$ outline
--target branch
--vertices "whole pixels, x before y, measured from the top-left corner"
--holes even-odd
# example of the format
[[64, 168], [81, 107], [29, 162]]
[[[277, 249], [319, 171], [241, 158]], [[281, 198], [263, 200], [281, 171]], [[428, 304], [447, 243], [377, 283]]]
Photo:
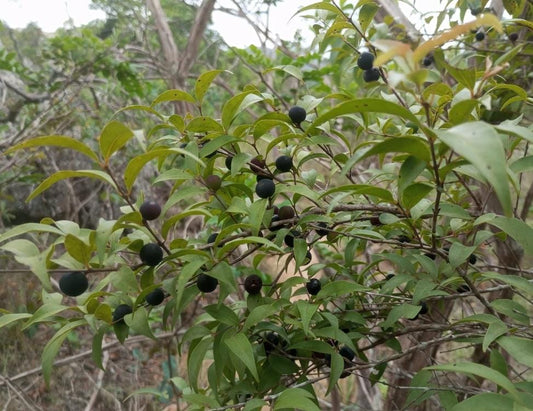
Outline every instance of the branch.
[[[40, 373], [43, 367], [39, 366], [11, 377], [4, 377], [0, 376], [0, 386], [9, 385], [10, 382], [25, 378], [32, 375]], [[64, 358], [57, 360], [53, 363], [53, 368], [69, 364], [77, 361], [81, 359], [92, 355], [92, 348], [83, 352]], [[153, 341], [147, 337], [143, 336], [135, 336], [125, 341], [123, 345], [131, 345], [142, 342]], [[106, 351], [122, 345], [117, 339], [102, 346], [102, 352]], [[156, 335], [157, 340], [165, 339], [174, 337], [177, 334], [173, 332], [161, 333], [163, 334]]]
[[167, 64], [166, 65], [169, 71], [171, 82], [175, 80], [175, 75], [178, 68], [179, 52], [173, 37], [173, 35], [164, 12], [161, 5], [160, 0], [146, 0], [147, 6], [154, 18], [164, 57]]
[[203, 1], [197, 12], [193, 26], [184, 52], [183, 57], [179, 63], [179, 70], [178, 70], [180, 78], [185, 79], [187, 76], [195, 60], [198, 53], [198, 49], [212, 14], [216, 0], [203, 0]]

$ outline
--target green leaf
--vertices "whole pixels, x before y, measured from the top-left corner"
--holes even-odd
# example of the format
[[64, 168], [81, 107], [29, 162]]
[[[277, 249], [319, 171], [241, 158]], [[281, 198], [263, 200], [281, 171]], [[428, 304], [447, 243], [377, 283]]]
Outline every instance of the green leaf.
[[143, 335], [156, 341], [156, 338], [151, 330], [148, 315], [146, 308], [141, 306], [136, 308], [131, 316], [126, 316], [125, 319], [126, 324], [132, 329], [135, 333]]
[[266, 70], [266, 72], [272, 71], [275, 70], [279, 70], [284, 72], [292, 76], [301, 81], [303, 81], [303, 74], [301, 70], [297, 67], [293, 65], [279, 65]]
[[319, 198], [325, 197], [337, 192], [347, 192], [353, 195], [367, 195], [374, 196], [385, 201], [389, 203], [393, 203], [394, 199], [390, 191], [383, 188], [371, 185], [361, 184], [349, 184], [351, 185], [346, 185], [335, 187], [322, 193]]
[[135, 157], [129, 161], [124, 173], [124, 179], [127, 189], [130, 190], [135, 182], [137, 176], [146, 163], [156, 158], [163, 157], [173, 154], [183, 154], [193, 159], [204, 168], [206, 164], [200, 159], [188, 151], [178, 148], [173, 148], [171, 149], [157, 149]]
[[427, 198], [430, 192], [434, 190], [434, 186], [427, 183], [414, 183], [404, 188], [402, 193], [401, 200], [402, 204], [406, 209], [410, 209], [417, 205], [422, 199]]
[[420, 121], [407, 109], [397, 104], [378, 98], [367, 98], [365, 99], [357, 99], [351, 100], [341, 103], [315, 119], [310, 128], [315, 128], [332, 119], [348, 114], [365, 113], [370, 112], [388, 114], [392, 114], [413, 122], [419, 126]]
[[123, 147], [135, 134], [125, 125], [117, 121], [110, 121], [104, 128], [99, 138], [99, 146], [104, 159], [107, 162], [110, 157], [117, 151]]
[[303, 300], [300, 300], [295, 303], [300, 314], [300, 318], [302, 322], [303, 331], [307, 335], [309, 335], [309, 325], [311, 320], [313, 316], [316, 312], [318, 308], [318, 304], [311, 304]]
[[61, 235], [64, 233], [61, 230], [55, 227], [48, 224], [32, 223], [26, 223], [14, 227], [0, 235], [0, 243], [12, 238], [20, 235], [25, 234], [32, 232], [46, 232]]
[[267, 406], [267, 402], [261, 399], [259, 399], [255, 398], [247, 401], [245, 406], [242, 411], [258, 411], [262, 410], [264, 406]]
[[228, 307], [222, 304], [215, 304], [204, 307], [205, 311], [215, 319], [220, 322], [232, 326], [238, 326], [239, 322], [240, 322], [239, 318], [235, 312]]
[[431, 281], [426, 279], [423, 279], [418, 281], [415, 287], [413, 294], [412, 303], [417, 304], [423, 299], [431, 296], [438, 295], [447, 294], [443, 291], [439, 290], [434, 290], [436, 287], [438, 285]]
[[190, 132], [200, 133], [209, 132], [215, 132], [224, 133], [224, 127], [211, 117], [203, 116], [193, 118], [186, 126], [185, 129]]
[[502, 133], [514, 135], [527, 141], [533, 142], [533, 131], [528, 128], [517, 125], [512, 121], [508, 120], [494, 126], [496, 130]]
[[87, 322], [83, 319], [68, 323], [59, 330], [56, 333], [48, 342], [45, 346], [41, 358], [43, 376], [47, 386], [49, 383], [51, 374], [54, 360], [58, 352], [60, 347], [65, 339], [70, 333], [73, 329], [86, 324]]
[[476, 246], [466, 246], [458, 242], [454, 242], [451, 246], [449, 252], [449, 260], [451, 267], [455, 269], [457, 267], [462, 264], [466, 262], [471, 254], [476, 250]]
[[367, 288], [357, 283], [344, 280], [339, 280], [327, 283], [321, 290], [317, 296], [321, 298], [328, 297], [336, 297], [353, 293], [359, 291], [367, 291]]
[[175, 101], [184, 101], [192, 103], [196, 102], [193, 96], [186, 92], [181, 90], [175, 89], [171, 89], [173, 90], [168, 90], [162, 93], [151, 103], [151, 107], [162, 102]]
[[35, 311], [30, 319], [24, 324], [23, 330], [28, 328], [32, 325], [39, 322], [50, 320], [50, 318], [63, 311], [67, 310], [69, 307], [61, 305], [54, 303], [46, 303], [40, 307]]
[[491, 393], [484, 393], [482, 394], [478, 394], [463, 401], [454, 406], [450, 411], [473, 411], [475, 410], [492, 411], [513, 410], [514, 401], [510, 398], [501, 394]]
[[93, 247], [87, 244], [77, 237], [71, 234], [67, 234], [64, 240], [64, 244], [67, 251], [72, 257], [81, 263], [85, 266], [88, 266], [92, 255]]
[[117, 187], [111, 178], [108, 174], [102, 171], [96, 170], [64, 170], [55, 173], [43, 181], [28, 197], [25, 201], [30, 201], [59, 181], [68, 178], [81, 177], [85, 177], [97, 179], [101, 180], [108, 183], [117, 191]]
[[314, 401], [313, 395], [310, 392], [300, 388], [289, 388], [282, 392], [275, 402], [274, 407], [274, 411], [288, 409], [294, 409], [296, 408], [303, 411], [321, 411]]
[[502, 336], [495, 341], [504, 349], [518, 362], [526, 365], [533, 368], [533, 340], [514, 336]]
[[363, 5], [359, 10], [359, 14], [358, 18], [361, 29], [363, 33], [367, 30], [375, 15], [379, 9], [379, 6], [374, 2], [370, 2]]
[[261, 305], [254, 308], [252, 310], [246, 319], [243, 327], [243, 331], [247, 330], [261, 321], [277, 312], [279, 308], [273, 304], [266, 305]]
[[202, 406], [202, 408], [207, 407], [210, 409], [218, 408], [220, 405], [215, 399], [202, 394], [195, 393], [193, 394], [182, 394], [182, 398], [189, 403], [197, 405]]
[[482, 350], [485, 352], [492, 342], [496, 340], [499, 337], [507, 333], [507, 326], [503, 322], [498, 320], [490, 323], [486, 333], [483, 339]]
[[1, 316], [0, 317], [0, 328], [4, 327], [14, 322], [27, 318], [32, 317], [32, 314], [28, 313], [11, 313], [9, 314], [5, 314]]
[[221, 73], [226, 70], [212, 70], [201, 74], [197, 79], [195, 85], [195, 97], [199, 104], [202, 104], [203, 98], [208, 89], [215, 78]]
[[328, 384], [327, 394], [329, 394], [334, 388], [340, 376], [344, 370], [344, 358], [340, 354], [336, 353], [331, 354], [330, 361], [331, 361], [330, 366], [330, 374]]
[[27, 148], [41, 146], [54, 146], [68, 148], [75, 150], [87, 156], [97, 162], [98, 158], [97, 154], [90, 149], [87, 145], [71, 137], [59, 135], [52, 135], [48, 136], [43, 136], [34, 138], [15, 145], [4, 152], [6, 154], [10, 154], [15, 151]]
[[229, 128], [236, 116], [246, 109], [246, 108], [255, 103], [263, 100], [263, 97], [252, 94], [254, 90], [249, 90], [242, 93], [236, 95], [226, 101], [222, 109], [221, 119], [223, 128], [226, 130]]
[[512, 215], [512, 203], [508, 181], [506, 166], [506, 159], [505, 152], [502, 141], [495, 129], [489, 125], [483, 122], [471, 122], [456, 126], [444, 131], [438, 131], [438, 138], [471, 163], [493, 187], [505, 213], [508, 216]]
[[518, 289], [531, 295], [533, 295], [533, 283], [532, 283], [526, 279], [521, 277], [508, 274], [503, 275], [498, 273], [488, 272], [486, 273], [482, 273], [482, 277], [485, 278], [497, 280], [510, 285]]
[[477, 100], [472, 100], [463, 100], [452, 106], [449, 112], [449, 120], [451, 124], [456, 125], [470, 121], [476, 120], [472, 113], [481, 103]]
[[124, 111], [133, 110], [139, 110], [148, 112], [158, 117], [159, 119], [164, 120], [164, 116], [160, 114], [160, 113], [149, 106], [139, 105], [131, 105], [124, 107], [116, 111], [113, 116], [115, 117], [118, 114]]
[[403, 303], [392, 308], [389, 312], [386, 320], [379, 325], [383, 328], [387, 328], [392, 326], [401, 318], [413, 319], [419, 312], [422, 306], [417, 306], [407, 303]]
[[484, 365], [468, 362], [464, 363], [460, 363], [448, 364], [432, 366], [424, 368], [425, 370], [446, 371], [475, 375], [493, 382], [507, 391], [516, 398], [518, 395], [518, 391], [509, 379], [500, 373]]
[[398, 178], [398, 192], [401, 194], [407, 187], [413, 183], [416, 178], [425, 168], [427, 164], [425, 161], [421, 160], [414, 156], [409, 156], [404, 162], [401, 167]]
[[235, 142], [237, 142], [241, 140], [232, 136], [226, 135], [222, 135], [214, 139], [203, 145], [199, 153], [200, 157], [204, 157], [214, 152], [220, 148]]
[[256, 366], [255, 359], [253, 352], [253, 348], [250, 342], [246, 336], [242, 333], [238, 333], [226, 339], [225, 339], [224, 343], [230, 350], [246, 367], [250, 372], [256, 381], [259, 381], [259, 378]]
[[493, 220], [487, 222], [496, 227], [497, 227], [517, 241], [523, 248], [526, 253], [530, 255], [533, 254], [533, 229], [527, 224], [519, 219], [500, 216], [496, 216]]
[[372, 148], [365, 152], [357, 158], [357, 162], [373, 155], [386, 153], [408, 153], [425, 162], [429, 162], [431, 155], [427, 143], [423, 140], [417, 137], [395, 137], [376, 144]]
[[211, 338], [205, 338], [195, 345], [190, 348], [187, 360], [187, 370], [189, 382], [194, 391], [198, 391], [198, 377], [200, 373], [205, 356], [208, 350], [212, 343]]
[[97, 332], [94, 334], [92, 342], [92, 350], [91, 354], [93, 362], [101, 369], [103, 370], [102, 357], [102, 347], [103, 337], [107, 331], [107, 327], [103, 326], [103, 327], [99, 328]]
[[494, 308], [498, 312], [503, 314], [513, 319], [518, 322], [528, 326], [530, 325], [530, 317], [528, 312], [524, 306], [517, 302], [512, 300], [506, 299], [497, 299], [490, 302], [490, 306]]

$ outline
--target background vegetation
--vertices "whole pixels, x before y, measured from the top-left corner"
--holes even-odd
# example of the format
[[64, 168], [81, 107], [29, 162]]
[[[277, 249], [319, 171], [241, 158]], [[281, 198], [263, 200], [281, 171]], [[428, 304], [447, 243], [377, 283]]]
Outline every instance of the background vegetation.
[[[0, 324], [0, 401], [6, 409], [242, 409], [365, 410], [428, 409], [473, 410], [530, 409], [533, 402], [531, 319], [533, 230], [529, 224], [533, 190], [531, 182], [532, 102], [532, 9], [530, 1], [446, 1], [434, 12], [419, 17], [432, 29], [419, 31], [392, 1], [322, 1], [303, 8], [299, 14], [309, 17], [313, 43], [275, 41], [262, 21], [276, 2], [234, 1], [228, 12], [246, 19], [259, 34], [262, 44], [238, 51], [208, 28], [216, 1], [93, 0], [107, 15], [107, 20], [47, 35], [32, 25], [17, 31], [4, 24], [0, 31], [0, 146], [2, 297]], [[59, 282], [69, 272], [83, 272], [90, 284], [80, 296], [66, 296]], [[366, 83], [358, 58], [363, 51], [374, 53], [379, 80]], [[140, 260], [139, 251], [149, 242], [164, 250], [164, 258], [152, 265]], [[163, 213], [154, 220], [144, 219], [139, 207], [148, 199], [160, 205]], [[157, 288], [164, 290], [164, 303], [151, 306], [144, 298]], [[256, 187], [260, 178], [273, 180], [275, 193], [265, 196]], [[214, 292], [200, 292], [203, 273], [218, 280]], [[283, 154], [292, 158], [291, 171], [281, 172], [275, 162]], [[287, 114], [295, 104], [307, 111], [302, 123]], [[261, 293], [250, 295], [249, 277], [262, 279]], [[134, 311], [118, 321], [116, 307], [128, 304]], [[320, 280], [320, 291], [308, 286], [311, 279]]]

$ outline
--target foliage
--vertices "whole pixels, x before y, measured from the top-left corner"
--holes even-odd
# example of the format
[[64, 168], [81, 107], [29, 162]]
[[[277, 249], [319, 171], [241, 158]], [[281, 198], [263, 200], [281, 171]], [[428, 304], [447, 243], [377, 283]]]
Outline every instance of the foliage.
[[[42, 282], [42, 305], [32, 313], [3, 313], [0, 326], [52, 323], [60, 326], [43, 350], [42, 363], [45, 379], [50, 380], [53, 361], [65, 339], [81, 326], [93, 331], [93, 360], [102, 366], [102, 336], [112, 334], [122, 342], [135, 333], [157, 340], [160, 331], [174, 331], [179, 355], [187, 356], [187, 380], [168, 375], [181, 400], [199, 409], [229, 406], [260, 409], [266, 402], [276, 409], [320, 410], [316, 383], [324, 379], [329, 394], [342, 378], [368, 370], [369, 381], [395, 386], [394, 365], [421, 352], [433, 360], [416, 369], [404, 408], [432, 400], [445, 409], [529, 408], [532, 395], [531, 375], [533, 343], [530, 326], [532, 289], [530, 259], [518, 260], [519, 253], [533, 253], [533, 230], [527, 221], [531, 200], [531, 80], [518, 77], [532, 50], [526, 42], [511, 44], [504, 33], [519, 29], [523, 10], [505, 3], [513, 19], [504, 22], [489, 13], [466, 18], [467, 2], [455, 2], [462, 21], [451, 21], [451, 28], [416, 45], [393, 40], [374, 21], [373, 2], [321, 2], [303, 8], [301, 12], [316, 12], [317, 49], [293, 60], [280, 55], [275, 62], [256, 48], [238, 51], [239, 58], [263, 81], [247, 84], [230, 97], [209, 99], [218, 79], [229, 80], [233, 73], [221, 69], [204, 71], [189, 90], [167, 90], [144, 104], [128, 105], [114, 115], [88, 144], [72, 137], [52, 135], [37, 137], [8, 148], [8, 156], [50, 145], [87, 157], [89, 168], [56, 171], [41, 182], [29, 197], [30, 201], [64, 179], [85, 177], [100, 180], [121, 200], [121, 215], [114, 219], [100, 219], [96, 228], [81, 227], [73, 221], [47, 219], [14, 227], [0, 235], [0, 248], [28, 267]], [[144, 221], [138, 209], [146, 199], [138, 186], [148, 163], [158, 168], [154, 186], [169, 187], [158, 221]], [[54, 288], [52, 279], [70, 271], [84, 271], [92, 282], [88, 291], [77, 298], [65, 298]], [[376, 54], [381, 80], [366, 85], [355, 61], [364, 43]], [[474, 346], [483, 360], [452, 361], [435, 353], [441, 345], [451, 349]], [[165, 251], [163, 262], [153, 267], [142, 264], [137, 253], [146, 243], [156, 243]], [[137, 80], [123, 84], [125, 91], [147, 97], [131, 68], [103, 57], [101, 71], [123, 69]], [[75, 53], [88, 42], [108, 41], [89, 36], [55, 39], [50, 46]], [[260, 199], [254, 191], [258, 180], [266, 177], [275, 181], [275, 195]], [[195, 281], [201, 273], [219, 280], [214, 294], [201, 293]], [[150, 127], [142, 134], [128, 125], [126, 114], [149, 117]], [[144, 297], [160, 286], [166, 293], [162, 307], [148, 306]], [[307, 110], [306, 121], [294, 125], [286, 112], [295, 103]], [[259, 294], [244, 292], [245, 279], [255, 273], [264, 284]], [[281, 174], [274, 163], [281, 154], [293, 157], [294, 169]], [[122, 303], [132, 307], [134, 312], [113, 323], [113, 310]], [[469, 47], [479, 26], [488, 34], [483, 47]], [[173, 113], [171, 102], [186, 101], [194, 109], [183, 115]], [[323, 285], [317, 295], [309, 295], [305, 283], [318, 277]], [[296, 216], [280, 220], [276, 208], [292, 206]], [[200, 233], [188, 232], [188, 222], [202, 220]], [[223, 179], [219, 189], [206, 183], [213, 174]], [[430, 68], [421, 64], [428, 52], [434, 58]], [[187, 314], [200, 302], [201, 312], [191, 318]], [[124, 168], [117, 161], [128, 153]], [[528, 26], [519, 30], [531, 39]], [[286, 236], [293, 236], [293, 246], [287, 245]]]

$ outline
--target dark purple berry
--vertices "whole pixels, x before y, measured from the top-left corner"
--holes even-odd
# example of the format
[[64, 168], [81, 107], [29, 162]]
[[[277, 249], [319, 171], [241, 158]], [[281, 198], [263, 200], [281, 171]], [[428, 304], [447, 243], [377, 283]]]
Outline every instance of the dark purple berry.
[[159, 245], [154, 243], [148, 243], [142, 247], [139, 254], [142, 262], [149, 266], [156, 266], [162, 261], [163, 257], [163, 251]]
[[261, 277], [255, 274], [254, 274], [247, 276], [244, 283], [244, 287], [247, 292], [252, 295], [256, 295], [260, 293], [261, 291], [262, 285], [263, 285]]
[[295, 106], [289, 109], [288, 115], [292, 122], [297, 125], [301, 124], [306, 118], [307, 115], [306, 111], [303, 107], [297, 106]]
[[60, 289], [65, 295], [74, 297], [83, 294], [88, 288], [88, 280], [84, 272], [78, 271], [65, 274], [61, 277], [59, 281], [59, 285]]
[[162, 289], [161, 288], [157, 288], [145, 296], [145, 300], [149, 305], [156, 306], [162, 303], [165, 297], [165, 295]]
[[306, 288], [309, 294], [313, 295], [317, 295], [320, 292], [321, 288], [321, 283], [318, 279], [314, 278], [313, 278], [306, 283]]
[[372, 53], [366, 51], [361, 53], [357, 61], [357, 64], [360, 69], [364, 70], [368, 70], [372, 68], [375, 57]]
[[161, 213], [161, 206], [157, 203], [154, 201], [147, 200], [140, 206], [139, 210], [143, 219], [148, 221], [157, 219]]

